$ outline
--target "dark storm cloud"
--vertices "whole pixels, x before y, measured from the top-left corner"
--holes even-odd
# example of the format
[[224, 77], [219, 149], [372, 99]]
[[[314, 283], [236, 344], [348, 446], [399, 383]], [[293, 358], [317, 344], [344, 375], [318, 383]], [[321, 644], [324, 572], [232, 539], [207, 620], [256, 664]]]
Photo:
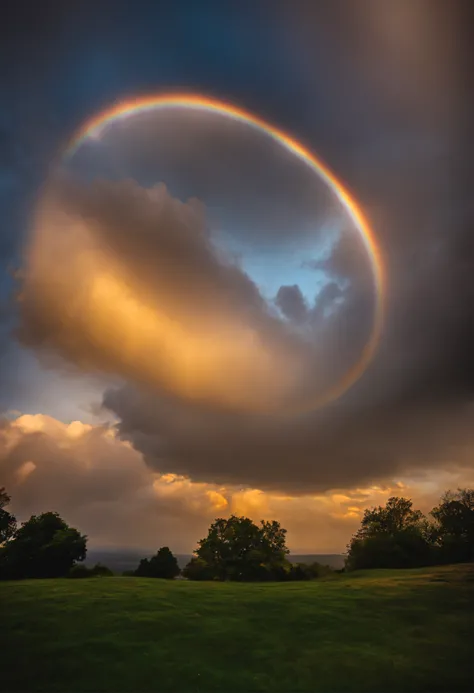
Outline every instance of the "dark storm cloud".
[[[121, 432], [145, 453], [149, 465], [166, 470], [178, 469], [197, 478], [226, 478], [284, 488], [327, 487], [381, 478], [395, 471], [458, 463], [469, 464], [469, 455], [461, 450], [471, 444], [472, 418], [470, 404], [474, 387], [473, 351], [474, 341], [472, 276], [474, 271], [473, 220], [470, 185], [472, 165], [467, 156], [473, 119], [465, 48], [470, 42], [463, 31], [470, 26], [464, 3], [362, 0], [354, 4], [294, 2], [268, 8], [273, 21], [289, 39], [284, 45], [260, 41], [259, 49], [243, 50], [243, 41], [234, 45], [239, 60], [219, 63], [212, 50], [226, 43], [225, 32], [206, 29], [201, 61], [197, 60], [199, 37], [192, 25], [198, 10], [184, 19], [191, 48], [181, 57], [176, 46], [165, 49], [169, 64], [180, 64], [180, 69], [162, 68], [162, 55], [153, 66], [150, 54], [160, 42], [137, 20], [126, 23], [117, 35], [130, 35], [133, 46], [147, 45], [139, 55], [107, 39], [100, 75], [91, 87], [94, 98], [87, 100], [88, 84], [100, 42], [97, 38], [85, 63], [76, 60], [77, 72], [67, 88], [81, 95], [77, 120], [108, 102], [109, 86], [123, 73], [122, 92], [155, 90], [157, 64], [160, 68], [160, 86], [177, 83], [210, 88], [213, 93], [236, 95], [236, 99], [309, 142], [348, 183], [373, 223], [387, 264], [388, 291], [383, 342], [372, 368], [340, 405], [316, 416], [288, 422], [198, 409], [184, 402], [166, 400], [161, 393], [139, 393], [130, 386], [106, 395], [106, 404], [121, 417]], [[357, 284], [350, 290], [333, 332], [351, 349], [360, 345], [370, 316], [371, 296]], [[354, 255], [339, 246], [323, 266], [338, 279], [343, 267], [354, 266]], [[275, 192], [282, 189], [276, 179], [267, 188]], [[119, 53], [122, 57], [111, 64], [105, 58]], [[286, 73], [280, 69], [282, 61], [291, 66]], [[222, 166], [222, 175], [230, 175], [228, 166]], [[89, 14], [84, 12], [84, 24], [90, 24]], [[282, 227], [293, 218], [291, 209]], [[230, 65], [237, 67], [230, 80]]]
[[385, 401], [379, 392], [380, 402], [374, 396], [371, 405], [360, 404], [323, 415], [294, 419], [262, 418], [228, 414], [219, 410], [204, 410], [127, 388], [107, 392], [103, 402], [120, 418], [119, 433], [139, 450], [153, 469], [189, 475], [192, 479], [214, 483], [234, 483], [283, 492], [301, 494], [380, 482], [395, 476], [446, 467], [472, 467], [472, 458], [469, 447], [474, 416], [472, 406], [460, 400], [427, 402]]
[[87, 174], [90, 170], [110, 178], [131, 177], [147, 187], [164, 180], [173, 194], [183, 199], [194, 197], [205, 201], [212, 226], [225, 228], [236, 233], [240, 242], [253, 245], [282, 243], [296, 245], [303, 239], [314, 242], [315, 247], [328, 231], [327, 223], [351, 228], [337, 198], [318, 173], [269, 135], [246, 124], [232, 121], [222, 115], [175, 109], [136, 115], [127, 120], [111, 124], [104, 129], [99, 140], [87, 141], [71, 166]]
[[[447, 214], [453, 201], [451, 176], [444, 159], [435, 148], [398, 159], [398, 168], [383, 177], [376, 158], [366, 160], [373, 166], [372, 191], [378, 207], [371, 210], [387, 264], [388, 291], [385, 330], [377, 360], [361, 382], [338, 405], [316, 415], [290, 420], [231, 414], [215, 408], [196, 407], [179, 399], [171, 400], [158, 393], [141, 393], [130, 386], [106, 394], [105, 403], [120, 419], [120, 433], [144, 454], [149, 465], [160, 471], [188, 474], [194, 479], [220, 483], [239, 483], [299, 492], [353, 485], [383, 479], [391, 475], [452, 464], [471, 465], [466, 449], [470, 444], [472, 424], [470, 361], [469, 347], [472, 343], [472, 319], [469, 313], [473, 297], [468, 278], [472, 265], [472, 247], [462, 226], [456, 225], [454, 234], [445, 234], [452, 219]], [[322, 299], [333, 302], [341, 291], [346, 299], [342, 312], [332, 321], [333, 331], [349, 350], [362, 345], [374, 302], [365, 280], [346, 289], [331, 284]], [[351, 264], [363, 268], [359, 247], [340, 239], [324, 262], [324, 268], [338, 280]], [[456, 157], [456, 142], [449, 130], [443, 134], [445, 152]], [[129, 245], [125, 254], [145, 255]], [[354, 276], [367, 277], [362, 270]]]
[[[361, 200], [376, 228], [386, 262], [388, 289], [384, 336], [377, 358], [369, 372], [337, 407], [319, 414], [291, 421], [227, 416], [216, 412], [197, 411], [128, 390], [107, 393], [105, 403], [121, 417], [120, 432], [143, 451], [150, 465], [179, 470], [198, 478], [236, 480], [286, 489], [325, 488], [383, 478], [389, 474], [456, 465], [471, 466], [473, 373], [471, 354], [474, 346], [474, 296], [469, 278], [473, 273], [472, 210], [469, 206], [462, 167], [464, 141], [459, 107], [471, 108], [460, 101], [459, 54], [452, 39], [461, 29], [461, 17], [454, 12], [445, 25], [439, 17], [449, 9], [438, 4], [426, 43], [415, 47], [403, 57], [413, 69], [406, 79], [414, 85], [417, 74], [418, 91], [408, 84], [403, 91], [405, 74], [394, 70], [392, 54], [372, 62], [373, 70], [360, 63], [359, 74], [367, 77], [366, 85], [380, 83], [379, 97], [391, 126], [376, 148], [377, 126], [364, 134], [348, 153], [350, 176], [362, 192]], [[353, 341], [367, 316], [368, 295], [359, 287], [345, 307], [347, 341]], [[323, 266], [338, 278], [349, 261], [357, 266], [360, 255], [343, 241]], [[395, 74], [400, 96], [397, 106], [390, 98], [390, 80], [383, 82], [383, 74]], [[367, 32], [390, 31], [378, 13]], [[392, 4], [393, 12], [409, 12], [408, 3]], [[371, 41], [364, 46], [364, 61], [370, 61]], [[423, 51], [428, 46], [431, 61], [423, 61]], [[369, 10], [378, 11], [373, 3], [361, 3]], [[390, 37], [394, 57], [398, 43]], [[369, 125], [374, 123], [375, 114], [368, 114]], [[411, 30], [422, 32], [424, 23]], [[390, 129], [396, 146], [390, 143]]]

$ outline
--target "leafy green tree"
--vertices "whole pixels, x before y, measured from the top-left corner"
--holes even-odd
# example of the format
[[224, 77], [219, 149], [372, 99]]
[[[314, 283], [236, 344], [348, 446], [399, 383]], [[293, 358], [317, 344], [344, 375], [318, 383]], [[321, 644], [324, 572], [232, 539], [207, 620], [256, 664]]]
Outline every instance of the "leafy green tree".
[[207, 537], [198, 542], [198, 548], [195, 553], [200, 562], [188, 566], [187, 574], [190, 578], [199, 568], [214, 579], [225, 580], [258, 580], [277, 579], [276, 574], [283, 569], [287, 563], [285, 556], [288, 552], [285, 542], [286, 530], [282, 528], [278, 522], [261, 521], [259, 527], [248, 518], [233, 516], [227, 519], [218, 518], [210, 526]]
[[282, 561], [289, 552], [286, 546], [286, 536], [287, 530], [282, 528], [280, 524], [276, 521], [266, 521], [262, 520], [260, 529], [262, 544], [262, 550], [267, 557], [272, 561]]
[[449, 491], [442, 497], [440, 504], [431, 511], [431, 513], [437, 524], [439, 534], [438, 539], [440, 560], [444, 562], [465, 562], [474, 560], [474, 489], [458, 489], [457, 493]]
[[180, 571], [176, 557], [173, 554], [168, 547], [163, 547], [158, 550], [156, 555], [149, 559], [142, 559], [135, 573], [136, 576], [143, 577], [150, 577], [157, 578], [172, 579], [179, 575]]
[[200, 581], [213, 580], [215, 574], [213, 568], [202, 559], [194, 555], [182, 571], [183, 577], [184, 577], [190, 580]]
[[150, 577], [149, 559], [142, 559], [139, 564], [137, 568], [134, 572], [134, 576], [139, 577]]
[[0, 547], [14, 536], [17, 526], [15, 517], [4, 508], [9, 505], [11, 499], [3, 486], [0, 489]]
[[423, 514], [419, 511], [412, 509], [412, 501], [408, 499], [396, 497], [390, 497], [384, 506], [365, 510], [358, 535], [362, 537], [372, 536], [379, 533], [384, 533], [393, 535], [397, 532], [415, 527], [419, 527], [420, 523], [423, 519]]
[[385, 505], [370, 509], [366, 509], [359, 530], [352, 538], [348, 548], [348, 554], [346, 564], [349, 569], [370, 568], [393, 568], [412, 567], [429, 564], [432, 560], [432, 533], [433, 529], [421, 512], [413, 509], [411, 500], [392, 496]]
[[5, 579], [34, 578], [45, 578], [66, 576], [76, 561], [83, 561], [86, 555], [86, 537], [80, 534], [78, 530], [70, 527], [66, 523], [57, 513], [49, 512], [37, 516], [33, 516], [16, 531], [14, 536], [3, 548], [0, 553], [0, 576]]

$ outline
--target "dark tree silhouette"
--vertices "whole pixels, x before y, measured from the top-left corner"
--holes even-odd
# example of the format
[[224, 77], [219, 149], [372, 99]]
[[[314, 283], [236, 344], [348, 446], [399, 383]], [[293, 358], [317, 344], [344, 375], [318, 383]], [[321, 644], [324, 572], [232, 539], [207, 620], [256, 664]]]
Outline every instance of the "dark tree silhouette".
[[83, 561], [86, 555], [86, 537], [80, 534], [78, 530], [69, 527], [59, 514], [52, 512], [48, 512], [38, 516], [33, 516], [16, 531], [13, 538], [7, 542], [0, 552], [0, 576], [4, 579], [33, 578], [45, 578], [66, 576], [76, 561]]
[[385, 506], [365, 510], [361, 525], [359, 532], [359, 536], [371, 536], [376, 533], [382, 532], [392, 534], [409, 528], [418, 527], [423, 518], [423, 514], [419, 511], [412, 509], [412, 500], [396, 497], [390, 497]]
[[249, 518], [232, 516], [228, 519], [218, 518], [210, 526], [207, 537], [199, 541], [199, 545], [195, 557], [186, 568], [184, 574], [192, 579], [245, 580], [257, 580], [282, 579], [284, 573], [290, 573], [291, 565], [286, 559], [287, 550], [285, 542], [286, 531], [277, 521], [269, 522], [261, 521], [260, 526], [255, 525]]
[[388, 500], [387, 505], [365, 510], [360, 529], [352, 538], [348, 548], [348, 554], [346, 564], [349, 569], [368, 568], [393, 568], [412, 567], [429, 564], [432, 559], [432, 548], [430, 544], [431, 527], [421, 512], [412, 508], [412, 501], [404, 498], [393, 497]]
[[5, 507], [9, 505], [11, 499], [4, 487], [0, 487], [0, 546], [1, 546], [13, 537], [17, 526], [16, 519], [12, 514], [5, 510]]
[[157, 578], [172, 579], [179, 575], [180, 571], [177, 560], [169, 548], [165, 546], [159, 549], [156, 555], [149, 559], [142, 559], [135, 573], [136, 576]]
[[437, 523], [439, 534], [438, 538], [439, 550], [439, 555], [442, 562], [461, 562], [474, 561], [474, 489], [458, 489], [457, 493], [449, 491], [442, 497], [440, 504], [430, 512]]

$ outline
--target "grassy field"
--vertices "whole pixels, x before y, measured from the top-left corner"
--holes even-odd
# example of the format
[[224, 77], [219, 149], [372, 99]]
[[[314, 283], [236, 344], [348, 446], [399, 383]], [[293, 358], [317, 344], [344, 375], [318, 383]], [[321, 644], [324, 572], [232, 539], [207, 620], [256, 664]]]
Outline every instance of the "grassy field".
[[237, 584], [196, 583], [119, 577], [78, 580], [50, 580], [0, 583], [0, 686], [2, 691], [286, 691], [474, 691], [474, 566], [464, 565], [401, 571], [367, 571], [309, 583]]

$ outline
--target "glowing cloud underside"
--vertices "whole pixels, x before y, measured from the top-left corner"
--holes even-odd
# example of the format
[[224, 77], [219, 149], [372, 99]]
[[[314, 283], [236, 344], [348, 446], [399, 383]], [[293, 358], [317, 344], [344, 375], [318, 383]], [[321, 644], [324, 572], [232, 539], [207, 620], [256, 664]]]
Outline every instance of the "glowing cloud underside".
[[363, 374], [375, 355], [382, 332], [386, 280], [382, 255], [374, 233], [358, 204], [345, 187], [328, 168], [309, 150], [293, 138], [251, 113], [221, 101], [192, 94], [164, 94], [161, 95], [129, 100], [104, 111], [90, 119], [75, 135], [64, 153], [65, 158], [71, 158], [86, 140], [98, 137], [103, 130], [109, 125], [137, 114], [158, 110], [180, 108], [218, 114], [236, 121], [240, 121], [270, 137], [301, 160], [329, 186], [346, 210], [362, 238], [370, 260], [375, 290], [375, 305], [372, 330], [359, 359], [340, 380], [329, 390], [304, 404], [304, 409], [316, 408], [335, 400], [344, 394]]

